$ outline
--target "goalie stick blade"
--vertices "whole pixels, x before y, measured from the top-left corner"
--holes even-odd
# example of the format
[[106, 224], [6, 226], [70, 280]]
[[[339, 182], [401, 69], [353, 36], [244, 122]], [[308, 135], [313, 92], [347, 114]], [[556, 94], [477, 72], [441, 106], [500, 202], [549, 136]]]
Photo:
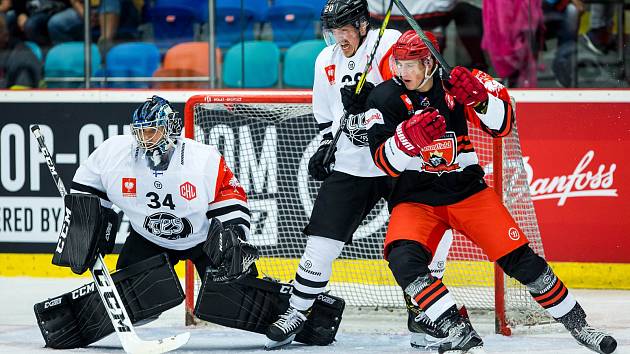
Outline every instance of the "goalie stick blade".
[[125, 352], [132, 354], [156, 354], [168, 352], [179, 348], [187, 343], [190, 338], [190, 332], [186, 332], [181, 334], [157, 340], [149, 341], [140, 340], [135, 334], [129, 333], [129, 336], [121, 336], [120, 339]]

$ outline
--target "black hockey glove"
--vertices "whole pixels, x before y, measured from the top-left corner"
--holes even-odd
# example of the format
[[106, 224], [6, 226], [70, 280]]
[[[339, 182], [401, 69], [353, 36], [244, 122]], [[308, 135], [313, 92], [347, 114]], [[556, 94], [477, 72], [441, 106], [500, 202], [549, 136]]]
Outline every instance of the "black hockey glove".
[[259, 257], [259, 251], [254, 245], [246, 241], [244, 232], [240, 226], [230, 225], [224, 228], [221, 222], [217, 218], [211, 219], [207, 239], [202, 247], [204, 252], [209, 256], [213, 267], [213, 273], [214, 281], [229, 281], [241, 278], [248, 272], [250, 268]]
[[332, 167], [335, 161], [334, 152], [337, 150], [335, 146], [331, 157], [329, 162], [324, 167], [324, 160], [326, 153], [328, 149], [332, 144], [332, 140], [326, 139], [322, 140], [318, 149], [309, 160], [308, 168], [309, 174], [312, 178], [318, 181], [322, 181], [328, 177], [332, 172]]
[[367, 109], [366, 105], [367, 99], [374, 86], [372, 83], [366, 81], [363, 86], [359, 94], [355, 94], [357, 84], [345, 86], [340, 89], [341, 97], [344, 109], [350, 114], [354, 115], [362, 113], [366, 111]]

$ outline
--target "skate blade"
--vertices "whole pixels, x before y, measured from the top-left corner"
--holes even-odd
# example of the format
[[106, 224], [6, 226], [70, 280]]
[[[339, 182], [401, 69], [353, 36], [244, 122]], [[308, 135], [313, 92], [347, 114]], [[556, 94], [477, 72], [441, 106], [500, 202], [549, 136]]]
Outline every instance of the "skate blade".
[[467, 350], [449, 350], [442, 352], [445, 354], [487, 354], [483, 347], [479, 346], [481, 347], [474, 347]]
[[438, 350], [441, 338], [436, 338], [424, 333], [412, 333], [410, 340], [411, 347], [425, 351], [433, 351]]
[[282, 341], [280, 341], [268, 340], [266, 344], [265, 345], [264, 350], [269, 351], [282, 349], [291, 344], [296, 335], [294, 334]]

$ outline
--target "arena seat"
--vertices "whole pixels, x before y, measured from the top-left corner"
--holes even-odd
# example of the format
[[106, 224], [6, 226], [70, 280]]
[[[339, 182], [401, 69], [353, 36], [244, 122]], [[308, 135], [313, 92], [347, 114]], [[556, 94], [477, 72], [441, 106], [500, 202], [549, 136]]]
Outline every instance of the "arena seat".
[[304, 88], [311, 88], [313, 84], [315, 60], [322, 49], [326, 46], [324, 40], [309, 40], [296, 43], [287, 50], [284, 56], [283, 74], [282, 77], [283, 84], [289, 87]]
[[[279, 75], [280, 51], [278, 47], [275, 43], [268, 41], [245, 41], [243, 49], [240, 43], [233, 46], [226, 52], [223, 64], [223, 82], [226, 87], [261, 88], [267, 88], [275, 86], [278, 82]], [[244, 50], [244, 75], [242, 75], [242, 50]]]
[[[158, 47], [154, 43], [140, 42], [132, 42], [128, 43], [123, 43], [115, 46], [107, 53], [106, 60], [106, 66], [103, 74], [107, 77], [151, 77], [160, 64], [160, 55]], [[148, 82], [109, 82], [105, 87], [116, 88], [147, 88], [150, 86]]]
[[[205, 76], [209, 76], [209, 48], [207, 42], [188, 42], [181, 43], [169, 49], [166, 53], [162, 67], [152, 75], [156, 77], [184, 77]], [[157, 88], [197, 88], [208, 87], [207, 82], [198, 82], [186, 81], [184, 82], [172, 82], [168, 83], [162, 82], [153, 84], [152, 87]], [[219, 82], [220, 82], [221, 62], [221, 49], [215, 48], [216, 61], [216, 65]]]
[[37, 43], [30, 41], [25, 41], [24, 44], [31, 49], [31, 50], [40, 62], [43, 60], [43, 57], [41, 49]]
[[267, 13], [267, 20], [271, 25], [273, 33], [273, 40], [280, 48], [288, 48], [293, 44], [303, 40], [315, 39], [315, 23], [319, 18], [319, 12], [311, 5], [306, 2], [300, 2], [289, 0], [276, 0]]
[[158, 0], [149, 10], [149, 16], [153, 29], [153, 34], [155, 41], [159, 48], [163, 50], [181, 42], [193, 41], [195, 36], [195, 28], [193, 24], [204, 21], [202, 16], [205, 11], [207, 17], [207, 4], [204, 11], [200, 11], [192, 2], [186, 2], [175, 0]]
[[[79, 77], [84, 77], [84, 42], [66, 42], [57, 45], [50, 49], [46, 57], [44, 65], [44, 78], [50, 78]], [[91, 44], [91, 68], [92, 72], [96, 72], [100, 66], [101, 58], [99, 51], [96, 44]], [[78, 88], [84, 86], [83, 82], [47, 82], [47, 88]]]
[[[254, 39], [254, 23], [263, 20], [265, 10], [264, 6], [260, 4], [260, 0], [253, 0], [243, 1], [243, 9], [240, 8], [241, 1], [223, 0], [217, 0], [215, 7], [215, 34], [216, 46], [222, 48], [227, 48], [241, 41], [242, 37], [246, 41]], [[244, 25], [241, 21], [245, 21]]]

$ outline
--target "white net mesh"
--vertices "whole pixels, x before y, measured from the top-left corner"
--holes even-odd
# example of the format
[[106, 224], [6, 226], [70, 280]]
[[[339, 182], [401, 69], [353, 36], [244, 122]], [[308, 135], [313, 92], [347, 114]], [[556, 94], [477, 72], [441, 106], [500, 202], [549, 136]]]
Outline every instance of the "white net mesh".
[[[247, 192], [252, 213], [250, 240], [260, 248], [262, 257], [257, 263], [260, 272], [286, 282], [293, 278], [307, 238], [301, 232], [306, 224], [320, 183], [308, 178], [307, 166], [310, 156], [315, 152], [320, 139], [310, 104], [310, 96], [305, 96], [304, 103], [280, 103], [286, 100], [281, 93], [252, 100], [258, 103], [243, 103], [247, 98], [224, 95], [219, 99], [202, 96], [188, 100], [186, 111], [186, 125], [194, 124], [194, 139], [217, 146]], [[382, 258], [382, 246], [388, 218], [386, 205], [382, 200], [363, 222], [355, 234], [353, 244], [345, 247], [341, 256], [333, 265], [333, 275], [329, 284], [332, 293], [345, 299], [347, 305], [367, 307], [404, 307], [403, 297], [386, 263]], [[460, 304], [464, 304], [470, 309], [495, 310], [494, 267], [481, 250], [459, 233], [454, 233], [454, 238], [443, 279]], [[515, 125], [511, 135], [502, 139], [502, 160], [498, 166], [502, 171], [504, 202], [529, 239], [534, 250], [543, 256], [543, 250], [520, 149], [517, 130]], [[524, 288], [513, 280], [505, 280], [506, 321], [511, 325], [540, 323], [545, 317]], [[481, 130], [471, 127], [469, 134], [485, 171], [488, 184], [494, 186], [493, 161], [493, 139]]]

